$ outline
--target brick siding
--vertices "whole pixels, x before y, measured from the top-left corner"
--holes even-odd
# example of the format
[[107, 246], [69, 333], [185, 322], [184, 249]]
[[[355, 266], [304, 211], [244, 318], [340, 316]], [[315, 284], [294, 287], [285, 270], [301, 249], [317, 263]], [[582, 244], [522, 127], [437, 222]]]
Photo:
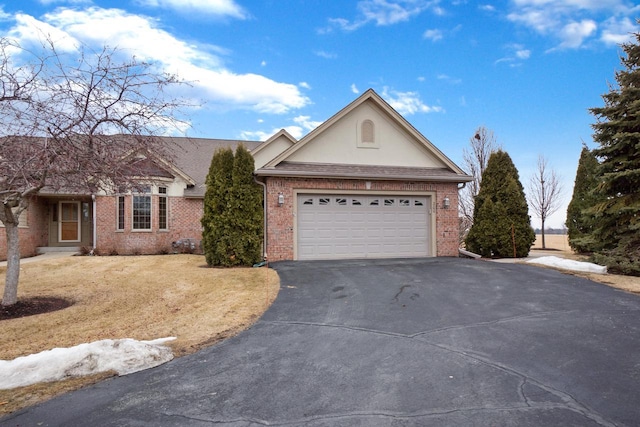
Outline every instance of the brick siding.
[[[366, 190], [366, 180], [353, 180], [270, 177], [267, 180], [267, 220], [268, 224], [267, 253], [269, 261], [290, 260], [294, 259], [294, 233], [295, 219], [293, 215], [294, 207], [297, 202], [294, 198], [294, 190], [323, 190], [360, 191], [373, 194], [377, 191], [395, 191], [410, 194], [414, 192], [434, 192], [436, 196], [435, 204], [436, 208], [436, 256], [458, 256], [458, 238], [459, 229], [458, 208], [458, 194], [457, 183], [437, 183], [393, 181], [371, 181], [371, 188]], [[285, 203], [282, 207], [278, 206], [278, 196], [281, 192], [285, 198]], [[449, 197], [450, 205], [449, 209], [443, 209], [444, 197]]]
[[[19, 235], [20, 257], [29, 257], [35, 255], [37, 247], [42, 246], [46, 246], [48, 241], [48, 216], [47, 205], [45, 201], [38, 197], [33, 197], [30, 201], [27, 213], [27, 227], [19, 226]], [[6, 233], [4, 227], [0, 227], [0, 260], [5, 261], [7, 257]]]
[[158, 230], [158, 195], [152, 195], [152, 231], [132, 231], [132, 196], [128, 195], [125, 199], [125, 230], [116, 230], [117, 212], [117, 196], [100, 196], [96, 198], [97, 222], [97, 242], [96, 249], [97, 253], [102, 255], [117, 254], [127, 255], [136, 254], [151, 254], [170, 253], [174, 251], [171, 243], [182, 239], [194, 239], [197, 243], [196, 252], [201, 252], [199, 246], [202, 236], [202, 229], [200, 221], [203, 213], [203, 200], [178, 197], [168, 197], [168, 230]]

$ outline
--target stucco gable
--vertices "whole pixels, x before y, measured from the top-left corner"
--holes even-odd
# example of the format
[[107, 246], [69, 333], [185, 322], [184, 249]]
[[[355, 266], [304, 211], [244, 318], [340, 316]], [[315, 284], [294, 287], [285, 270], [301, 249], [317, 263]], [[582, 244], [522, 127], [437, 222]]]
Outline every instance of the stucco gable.
[[370, 89], [298, 142], [264, 165], [263, 169], [275, 169], [283, 162], [298, 163], [343, 164], [400, 167], [448, 169], [455, 174], [465, 175], [463, 171], [449, 159], [387, 103], [374, 90]]
[[298, 141], [285, 130], [282, 129], [250, 152], [254, 158], [255, 170], [261, 168], [271, 160], [295, 144]]

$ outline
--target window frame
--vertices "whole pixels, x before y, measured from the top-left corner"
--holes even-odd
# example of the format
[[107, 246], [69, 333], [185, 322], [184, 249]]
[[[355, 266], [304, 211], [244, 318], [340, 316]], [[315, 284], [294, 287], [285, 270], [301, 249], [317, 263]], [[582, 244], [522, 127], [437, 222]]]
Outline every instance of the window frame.
[[158, 186], [158, 210], [157, 214], [158, 222], [158, 229], [166, 232], [169, 228], [168, 220], [169, 220], [168, 210], [169, 210], [168, 200], [167, 187], [163, 186]]
[[[152, 193], [150, 187], [146, 187], [141, 191], [137, 191], [132, 194], [131, 225], [131, 230], [134, 232], [147, 232], [152, 231], [153, 223], [153, 212]], [[145, 225], [148, 221], [148, 228], [140, 227], [141, 215], [136, 212], [139, 211], [148, 206], [148, 213], [144, 215], [145, 221], [144, 219]], [[144, 207], [137, 207], [141, 200], [146, 200]]]

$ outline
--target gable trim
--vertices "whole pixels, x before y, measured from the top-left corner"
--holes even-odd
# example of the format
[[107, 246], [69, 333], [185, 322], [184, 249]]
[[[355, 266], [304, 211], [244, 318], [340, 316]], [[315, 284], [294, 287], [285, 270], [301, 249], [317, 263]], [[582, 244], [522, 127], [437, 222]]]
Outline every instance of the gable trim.
[[272, 169], [277, 167], [280, 163], [285, 161], [293, 154], [302, 148], [307, 144], [359, 106], [370, 100], [404, 130], [407, 132], [426, 149], [455, 173], [466, 176], [466, 173], [461, 169], [393, 108], [372, 89], [369, 89], [359, 97], [312, 131], [291, 147], [283, 152], [265, 165], [263, 169]]

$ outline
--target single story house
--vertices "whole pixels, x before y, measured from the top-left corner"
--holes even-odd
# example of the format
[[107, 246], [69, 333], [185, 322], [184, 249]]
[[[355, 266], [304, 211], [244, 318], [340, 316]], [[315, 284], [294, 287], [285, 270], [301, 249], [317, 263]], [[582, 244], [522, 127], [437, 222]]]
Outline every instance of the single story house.
[[[471, 179], [373, 90], [368, 90], [299, 141], [283, 130], [264, 142], [161, 137], [175, 147], [175, 157], [171, 163], [149, 158], [140, 159], [140, 168], [153, 184], [133, 192], [118, 194], [66, 194], [42, 191], [32, 199], [20, 222], [20, 244], [22, 257], [57, 248], [86, 248], [100, 254], [148, 254], [173, 252], [177, 242], [200, 242], [202, 229], [201, 222], [206, 177], [214, 151], [221, 147], [234, 148], [243, 143], [254, 155], [256, 181], [263, 185], [265, 193], [265, 251], [270, 261], [324, 259], [445, 256], [458, 255], [458, 189]], [[6, 257], [6, 238], [3, 232], [0, 236], [0, 257]]]

